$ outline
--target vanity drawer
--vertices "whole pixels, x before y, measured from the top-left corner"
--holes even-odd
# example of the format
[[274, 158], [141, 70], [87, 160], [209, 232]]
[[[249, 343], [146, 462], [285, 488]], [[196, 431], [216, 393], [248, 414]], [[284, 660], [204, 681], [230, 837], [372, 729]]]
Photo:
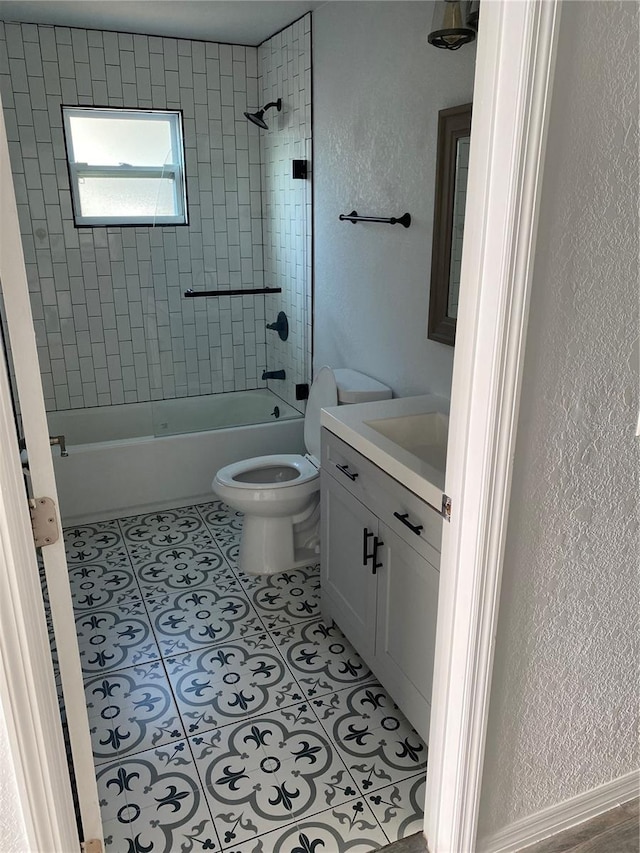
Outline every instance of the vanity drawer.
[[389, 475], [385, 475], [385, 486], [377, 496], [377, 514], [381, 521], [390, 528], [405, 542], [429, 561], [435, 568], [439, 570], [443, 520], [442, 516], [433, 508]]
[[324, 427], [322, 433], [322, 453], [321, 472], [333, 477], [373, 512], [402, 539], [435, 566], [439, 567], [443, 520], [440, 514], [396, 480]]
[[322, 451], [321, 472], [331, 475], [335, 479], [348, 491], [375, 511], [372, 502], [376, 490], [375, 486], [377, 477], [380, 472], [375, 465], [347, 444], [327, 430], [322, 429]]

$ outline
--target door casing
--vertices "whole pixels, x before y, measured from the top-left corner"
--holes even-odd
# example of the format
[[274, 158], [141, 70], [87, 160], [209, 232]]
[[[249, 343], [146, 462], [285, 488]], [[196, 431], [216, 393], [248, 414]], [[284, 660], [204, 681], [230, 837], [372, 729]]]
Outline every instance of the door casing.
[[561, 3], [557, 0], [481, 3], [470, 151], [469, 176], [449, 429], [445, 491], [452, 501], [451, 521], [444, 524], [442, 549], [424, 830], [431, 853], [452, 853], [475, 850], [503, 555], [506, 532], [533, 262]]

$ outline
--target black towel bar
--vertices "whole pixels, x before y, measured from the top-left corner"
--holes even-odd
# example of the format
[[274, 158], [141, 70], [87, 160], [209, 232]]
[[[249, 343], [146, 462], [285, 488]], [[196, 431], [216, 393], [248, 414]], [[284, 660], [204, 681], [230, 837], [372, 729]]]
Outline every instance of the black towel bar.
[[339, 214], [339, 221], [349, 221], [353, 224], [360, 222], [373, 222], [391, 224], [393, 225], [400, 224], [407, 228], [411, 225], [411, 215], [406, 213], [400, 217], [370, 217], [358, 215], [357, 211], [353, 210], [350, 214]]
[[202, 291], [187, 290], [183, 293], [185, 298], [213, 297], [232, 296], [243, 296], [255, 294], [259, 294], [280, 293], [282, 289], [280, 287], [272, 288], [267, 287], [265, 288], [229, 289]]

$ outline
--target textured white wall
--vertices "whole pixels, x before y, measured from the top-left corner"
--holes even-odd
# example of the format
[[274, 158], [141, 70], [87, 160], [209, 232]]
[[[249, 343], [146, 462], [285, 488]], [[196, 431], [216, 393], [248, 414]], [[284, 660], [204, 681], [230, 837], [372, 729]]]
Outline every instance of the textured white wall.
[[638, 441], [634, 436], [638, 407], [638, 4], [573, 2], [565, 5], [562, 19], [534, 278], [499, 620], [480, 817], [480, 835], [490, 834], [514, 822], [610, 781], [640, 766], [638, 739], [638, 675], [640, 670], [638, 556]]
[[[390, 385], [398, 396], [432, 391], [449, 396], [454, 349], [426, 339], [433, 216], [438, 110], [472, 100], [475, 44], [451, 53], [426, 44], [434, 7], [431, 2], [341, 2], [325, 4], [314, 13], [314, 234], [315, 238], [314, 299], [314, 363], [357, 368]], [[407, 211], [412, 215], [412, 227], [338, 222], [338, 215], [354, 209], [363, 215], [398, 216]]]

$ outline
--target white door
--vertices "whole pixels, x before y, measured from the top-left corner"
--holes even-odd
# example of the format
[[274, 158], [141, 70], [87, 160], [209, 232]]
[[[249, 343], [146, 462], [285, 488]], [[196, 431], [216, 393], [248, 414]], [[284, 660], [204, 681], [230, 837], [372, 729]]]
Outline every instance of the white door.
[[[4, 298], [5, 314], [15, 371], [15, 388], [18, 398], [27, 449], [34, 497], [51, 497], [57, 510], [58, 501], [30, 302], [2, 107], [0, 102], [0, 279]], [[102, 840], [100, 812], [81, 669], [64, 546], [61, 534], [58, 541], [42, 548], [60, 671], [84, 840]]]

